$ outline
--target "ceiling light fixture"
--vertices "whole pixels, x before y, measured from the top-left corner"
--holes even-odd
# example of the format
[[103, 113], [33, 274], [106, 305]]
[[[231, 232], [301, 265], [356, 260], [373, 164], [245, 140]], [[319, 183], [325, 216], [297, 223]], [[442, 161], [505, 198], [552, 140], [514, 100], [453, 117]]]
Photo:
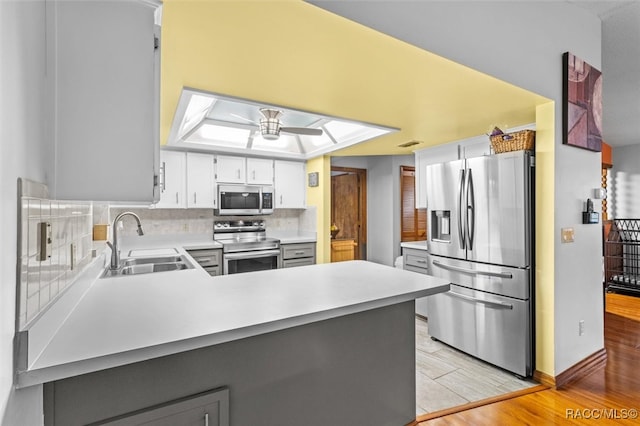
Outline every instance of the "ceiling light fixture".
[[399, 129], [267, 104], [184, 87], [176, 109], [167, 144], [178, 148], [222, 152], [245, 155], [251, 153], [265, 156], [306, 160], [363, 142], [387, 134], [398, 131]]

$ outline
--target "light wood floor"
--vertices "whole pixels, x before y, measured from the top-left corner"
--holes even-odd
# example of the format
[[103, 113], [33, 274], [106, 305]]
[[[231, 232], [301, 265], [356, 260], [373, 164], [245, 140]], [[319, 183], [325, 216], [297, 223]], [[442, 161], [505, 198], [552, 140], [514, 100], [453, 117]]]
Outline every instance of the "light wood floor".
[[606, 366], [560, 389], [548, 389], [444, 416], [419, 423], [420, 426], [449, 425], [580, 425], [588, 424], [610, 425], [639, 425], [640, 421], [637, 417], [640, 410], [640, 298], [609, 293], [606, 297], [605, 328], [605, 345], [607, 352], [607, 362]]

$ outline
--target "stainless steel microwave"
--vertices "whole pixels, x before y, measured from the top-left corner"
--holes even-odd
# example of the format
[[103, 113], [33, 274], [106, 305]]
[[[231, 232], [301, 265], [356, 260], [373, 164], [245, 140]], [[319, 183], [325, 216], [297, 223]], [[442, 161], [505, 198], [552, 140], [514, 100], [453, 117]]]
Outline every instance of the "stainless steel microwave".
[[223, 184], [218, 186], [218, 202], [217, 204], [218, 208], [214, 210], [214, 215], [263, 215], [273, 213], [273, 186], [253, 185], [231, 184]]

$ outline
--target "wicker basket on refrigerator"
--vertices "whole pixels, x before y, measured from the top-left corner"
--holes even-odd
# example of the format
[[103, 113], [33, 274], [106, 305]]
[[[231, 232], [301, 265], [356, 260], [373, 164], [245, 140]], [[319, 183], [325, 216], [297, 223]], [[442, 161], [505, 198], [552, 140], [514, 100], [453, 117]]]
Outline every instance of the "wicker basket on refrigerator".
[[495, 153], [499, 153], [523, 150], [528, 150], [533, 151], [535, 147], [535, 131], [529, 129], [510, 133], [500, 134], [490, 136], [491, 145]]

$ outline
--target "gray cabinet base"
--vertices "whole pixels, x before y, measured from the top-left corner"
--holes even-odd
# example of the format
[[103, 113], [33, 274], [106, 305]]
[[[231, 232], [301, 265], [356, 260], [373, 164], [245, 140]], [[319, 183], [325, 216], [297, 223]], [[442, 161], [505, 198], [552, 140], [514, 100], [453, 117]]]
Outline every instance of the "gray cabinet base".
[[402, 425], [415, 421], [415, 342], [414, 301], [344, 316], [218, 345], [61, 380], [45, 384], [45, 425], [61, 425], [70, 426], [98, 422], [138, 410], [163, 404], [220, 387], [227, 387], [229, 391], [229, 420], [232, 425], [324, 426], [329, 425]]

